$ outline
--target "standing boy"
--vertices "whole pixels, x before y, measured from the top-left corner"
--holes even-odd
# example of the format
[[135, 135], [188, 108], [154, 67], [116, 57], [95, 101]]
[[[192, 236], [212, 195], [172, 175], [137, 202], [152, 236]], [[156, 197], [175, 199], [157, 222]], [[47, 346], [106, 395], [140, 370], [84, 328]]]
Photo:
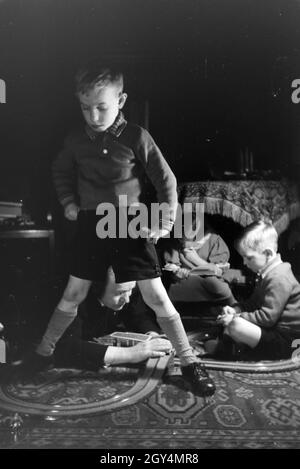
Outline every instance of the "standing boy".
[[[78, 72], [76, 79], [76, 92], [85, 122], [85, 127], [73, 133], [66, 139], [64, 148], [53, 165], [53, 175], [55, 188], [67, 219], [77, 221], [78, 227], [77, 239], [73, 246], [69, 281], [61, 299], [51, 318], [46, 331], [36, 351], [39, 357], [49, 358], [53, 353], [56, 343], [77, 315], [78, 305], [85, 299], [92, 282], [103, 278], [109, 266], [113, 268], [117, 283], [136, 281], [146, 304], [155, 311], [158, 323], [174, 346], [181, 363], [183, 376], [192, 383], [194, 392], [209, 395], [215, 392], [215, 385], [195, 356], [189, 343], [179, 315], [169, 298], [160, 278], [161, 272], [155, 248], [152, 241], [168, 234], [172, 228], [176, 213], [177, 203], [176, 180], [170, 168], [153, 139], [145, 129], [127, 122], [121, 111], [128, 96], [123, 90], [123, 74], [113, 67], [92, 65]], [[145, 183], [146, 176], [156, 189], [158, 203], [165, 203], [168, 209], [158, 223], [148, 229], [148, 237], [137, 237], [117, 238], [107, 237], [101, 240], [96, 233], [96, 227], [100, 217], [95, 214], [99, 204], [111, 204], [115, 207], [118, 221], [125, 195], [129, 207], [144, 201]], [[117, 234], [120, 227], [117, 222]]]

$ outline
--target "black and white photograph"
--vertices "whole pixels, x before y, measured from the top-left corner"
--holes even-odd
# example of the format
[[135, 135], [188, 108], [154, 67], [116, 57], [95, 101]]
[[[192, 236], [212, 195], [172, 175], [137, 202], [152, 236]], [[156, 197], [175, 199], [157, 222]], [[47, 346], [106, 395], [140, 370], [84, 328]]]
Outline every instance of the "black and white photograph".
[[142, 464], [201, 464], [202, 450], [225, 449], [267, 450], [300, 449], [300, 0], [0, 0], [0, 449], [45, 450], [92, 450], [93, 462], [131, 466]]

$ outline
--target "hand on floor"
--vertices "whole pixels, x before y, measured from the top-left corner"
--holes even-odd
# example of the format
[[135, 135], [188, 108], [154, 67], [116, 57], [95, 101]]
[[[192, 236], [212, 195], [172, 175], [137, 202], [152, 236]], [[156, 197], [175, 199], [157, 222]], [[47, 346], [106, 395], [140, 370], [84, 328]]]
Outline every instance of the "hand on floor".
[[131, 348], [133, 359], [132, 363], [138, 363], [143, 361], [149, 358], [159, 358], [171, 352], [172, 350], [172, 345], [170, 341], [166, 339], [160, 338], [151, 338], [153, 339], [143, 342], [139, 343]]

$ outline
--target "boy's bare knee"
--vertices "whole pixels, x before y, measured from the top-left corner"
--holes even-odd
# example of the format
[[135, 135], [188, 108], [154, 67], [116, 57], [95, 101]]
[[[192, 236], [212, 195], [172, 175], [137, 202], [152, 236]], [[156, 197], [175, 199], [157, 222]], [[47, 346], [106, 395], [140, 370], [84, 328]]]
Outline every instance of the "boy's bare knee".
[[150, 292], [152, 293], [147, 292], [144, 296], [143, 298], [147, 305], [153, 309], [157, 308], [162, 307], [165, 303], [163, 296], [160, 295], [155, 292]]
[[63, 296], [63, 300], [74, 303], [78, 305], [84, 301], [87, 295], [87, 291], [84, 289], [72, 289], [65, 291]]
[[227, 334], [232, 338], [234, 339], [238, 338], [240, 330], [240, 326], [238, 318], [233, 318], [231, 322], [229, 324], [226, 329]]

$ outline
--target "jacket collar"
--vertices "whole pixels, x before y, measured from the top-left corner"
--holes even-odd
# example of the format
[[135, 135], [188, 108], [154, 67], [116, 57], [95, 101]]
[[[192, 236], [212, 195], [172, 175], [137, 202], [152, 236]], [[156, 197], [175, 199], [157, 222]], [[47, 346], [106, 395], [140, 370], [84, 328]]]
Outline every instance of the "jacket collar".
[[[127, 122], [122, 112], [120, 111], [114, 122], [104, 133], [105, 134], [110, 134], [118, 138], [120, 136], [127, 124]], [[85, 130], [89, 138], [93, 141], [100, 135], [96, 132], [87, 125], [86, 124], [85, 129]]]
[[260, 274], [261, 278], [264, 278], [269, 272], [283, 262], [282, 261], [280, 254], [277, 254], [275, 258], [270, 261], [261, 271]]

